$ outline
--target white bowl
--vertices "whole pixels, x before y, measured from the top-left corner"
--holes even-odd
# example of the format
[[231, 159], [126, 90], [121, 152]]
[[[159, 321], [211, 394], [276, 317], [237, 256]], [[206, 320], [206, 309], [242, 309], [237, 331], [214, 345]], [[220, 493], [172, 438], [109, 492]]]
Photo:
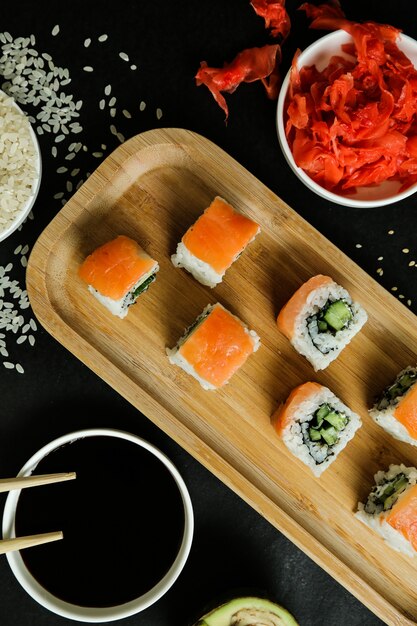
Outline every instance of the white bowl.
[[[30, 136], [33, 142], [36, 156], [35, 155], [36, 163], [35, 161], [36, 174], [32, 184], [31, 194], [26, 203], [22, 205], [14, 220], [4, 229], [0, 229], [0, 241], [2, 241], [14, 232], [15, 232], [28, 216], [36, 200], [40, 188], [42, 168], [41, 153], [37, 137], [28, 119]], [[14, 100], [13, 106], [25, 117], [27, 117], [15, 101]]]
[[[44, 607], [57, 614], [73, 620], [94, 623], [108, 622], [127, 617], [135, 614], [145, 609], [157, 601], [173, 584], [183, 569], [189, 554], [193, 537], [194, 523], [192, 503], [186, 486], [180, 474], [171, 461], [158, 449], [146, 441], [132, 434], [122, 431], [104, 428], [78, 431], [62, 436], [47, 444], [32, 456], [19, 472], [18, 476], [30, 476], [40, 461], [47, 455], [62, 446], [82, 438], [98, 436], [113, 437], [126, 440], [144, 448], [152, 454], [164, 464], [172, 476], [178, 488], [184, 507], [184, 528], [182, 541], [175, 559], [169, 570], [159, 582], [149, 591], [143, 595], [129, 602], [120, 605], [102, 608], [78, 606], [64, 601], [53, 595], [37, 582], [27, 568], [19, 552], [11, 552], [7, 553], [8, 562], [16, 578], [29, 595]], [[6, 502], [3, 517], [3, 539], [15, 538], [15, 520], [16, 510], [21, 489], [9, 492]]]
[[[329, 191], [317, 183], [302, 169], [296, 164], [285, 135], [284, 116], [284, 108], [288, 90], [290, 75], [290, 70], [284, 80], [280, 92], [277, 107], [277, 129], [279, 142], [284, 155], [291, 168], [298, 177], [309, 189], [325, 199], [341, 205], [353, 207], [374, 207], [386, 205], [402, 200], [416, 192], [417, 188], [417, 183], [408, 188], [400, 193], [401, 182], [388, 181], [374, 186], [358, 187], [356, 193], [345, 196]], [[337, 54], [343, 56], [340, 45], [353, 42], [352, 37], [343, 30], [338, 30], [319, 39], [303, 51], [298, 58], [298, 67], [316, 65], [319, 71], [323, 70], [327, 65], [331, 56]], [[400, 50], [404, 52], [417, 68], [417, 41], [405, 35], [401, 34], [397, 40], [397, 44]]]

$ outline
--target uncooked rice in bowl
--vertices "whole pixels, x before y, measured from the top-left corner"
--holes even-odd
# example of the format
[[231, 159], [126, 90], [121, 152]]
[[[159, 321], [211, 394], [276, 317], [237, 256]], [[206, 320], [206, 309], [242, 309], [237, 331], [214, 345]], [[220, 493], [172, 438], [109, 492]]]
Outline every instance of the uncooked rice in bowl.
[[30, 123], [24, 114], [16, 107], [13, 99], [0, 91], [0, 232], [6, 230], [19, 215], [33, 194], [33, 184], [38, 174], [36, 165], [37, 153], [30, 131]]

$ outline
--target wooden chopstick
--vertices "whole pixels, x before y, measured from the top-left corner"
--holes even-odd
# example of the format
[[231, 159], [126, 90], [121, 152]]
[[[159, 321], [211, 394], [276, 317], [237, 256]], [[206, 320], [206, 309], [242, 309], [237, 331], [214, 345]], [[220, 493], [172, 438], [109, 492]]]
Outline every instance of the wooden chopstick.
[[10, 539], [0, 540], [0, 554], [12, 551], [16, 551], [54, 541], [59, 540], [63, 538], [63, 534], [60, 530], [55, 532], [52, 532], [34, 535], [19, 537]]
[[[4, 479], [0, 479], [0, 493], [15, 489], [19, 489], [50, 484], [75, 479], [77, 474], [73, 471], [68, 473], [61, 473], [41, 475], [19, 476], [14, 478]], [[63, 538], [63, 531], [57, 531], [46, 533], [0, 540], [0, 555], [12, 551], [18, 551], [23, 549], [59, 540]]]
[[35, 475], [18, 477], [6, 479], [0, 479], [0, 493], [6, 492], [14, 489], [18, 489], [55, 483], [75, 479], [77, 474], [73, 471], [68, 473], [61, 473], [41, 475]]

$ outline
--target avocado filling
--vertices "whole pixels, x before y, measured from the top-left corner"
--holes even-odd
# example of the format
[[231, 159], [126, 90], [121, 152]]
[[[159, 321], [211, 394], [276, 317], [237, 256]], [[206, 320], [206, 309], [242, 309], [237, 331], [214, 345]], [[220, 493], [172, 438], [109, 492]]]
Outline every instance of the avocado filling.
[[333, 302], [328, 300], [324, 307], [315, 314], [311, 316], [307, 319], [307, 326], [308, 332], [313, 343], [317, 349], [324, 354], [330, 352], [333, 348], [323, 342], [324, 335], [334, 337], [340, 331], [348, 327], [353, 319], [353, 313], [349, 304], [344, 300], [340, 299]]
[[397, 500], [400, 494], [404, 492], [407, 487], [409, 482], [408, 479], [404, 473], [400, 473], [393, 478], [381, 484], [374, 487], [371, 492], [364, 508], [365, 512], [372, 514], [379, 513], [390, 510]]
[[378, 410], [383, 410], [391, 406], [399, 403], [395, 401], [402, 397], [414, 384], [417, 380], [417, 371], [413, 369], [409, 369], [397, 377], [396, 381], [385, 389], [375, 405]]
[[333, 453], [332, 448], [339, 440], [341, 432], [344, 430], [349, 420], [345, 414], [338, 411], [325, 402], [315, 411], [310, 421], [301, 423], [301, 429], [304, 443], [308, 447], [310, 454], [317, 464], [324, 462], [329, 455]]

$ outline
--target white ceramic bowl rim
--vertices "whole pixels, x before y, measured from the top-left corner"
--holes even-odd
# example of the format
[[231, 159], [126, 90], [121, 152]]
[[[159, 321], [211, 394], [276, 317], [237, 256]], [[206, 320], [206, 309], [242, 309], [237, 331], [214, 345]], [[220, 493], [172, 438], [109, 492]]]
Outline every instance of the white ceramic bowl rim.
[[[359, 208], [374, 207], [379, 207], [403, 200], [416, 192], [417, 188], [417, 182], [400, 193], [396, 191], [382, 198], [366, 200], [337, 194], [329, 191], [317, 183], [301, 168], [296, 164], [285, 135], [284, 116], [284, 107], [289, 85], [291, 68], [287, 74], [282, 84], [278, 100], [276, 122], [279, 143], [286, 160], [293, 171], [309, 189], [325, 199], [344, 206]], [[312, 65], [315, 63], [314, 54], [322, 50], [325, 51], [328, 47], [336, 42], [340, 45], [352, 41], [352, 37], [345, 30], [337, 30], [318, 39], [302, 51], [297, 62], [299, 67]], [[414, 50], [417, 59], [417, 42], [410, 37], [401, 33], [398, 39], [399, 48], [403, 44], [410, 50]], [[389, 186], [391, 184], [388, 180], [385, 185]]]
[[[157, 601], [173, 584], [183, 569], [190, 552], [194, 528], [194, 518], [192, 504], [187, 487], [180, 474], [169, 458], [157, 448], [142, 438], [127, 432], [105, 428], [96, 428], [77, 431], [64, 435], [47, 444], [35, 453], [26, 463], [19, 472], [18, 476], [26, 476], [31, 474], [42, 459], [56, 448], [83, 438], [95, 436], [114, 437], [132, 442], [146, 449], [162, 462], [170, 472], [176, 483], [183, 501], [185, 522], [182, 542], [175, 560], [165, 576], [149, 591], [143, 595], [131, 601], [117, 606], [101, 608], [77, 606], [59, 599], [40, 585], [27, 569], [19, 552], [10, 552], [6, 555], [10, 566], [16, 578], [29, 595], [44, 607], [57, 614], [73, 620], [93, 623], [108, 622], [127, 617], [138, 613]], [[14, 490], [8, 493], [3, 516], [3, 538], [15, 538], [15, 515], [18, 501], [21, 490]]]
[[35, 161], [36, 175], [32, 184], [31, 194], [27, 201], [21, 208], [12, 222], [6, 229], [0, 230], [0, 241], [2, 241], [14, 232], [23, 222], [29, 214], [35, 202], [40, 188], [42, 173], [42, 163], [40, 147], [37, 137], [26, 115], [13, 98], [13, 97], [0, 90], [0, 93], [12, 98], [14, 107], [25, 117], [29, 125], [29, 130], [30, 136], [34, 145], [35, 153]]

